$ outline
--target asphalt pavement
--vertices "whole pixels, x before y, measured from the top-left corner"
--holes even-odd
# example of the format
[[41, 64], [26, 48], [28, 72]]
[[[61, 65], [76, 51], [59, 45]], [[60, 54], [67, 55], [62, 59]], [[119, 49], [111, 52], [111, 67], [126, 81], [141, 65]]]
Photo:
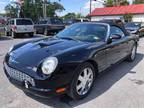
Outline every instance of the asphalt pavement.
[[[17, 88], [10, 83], [6, 77], [3, 70], [3, 60], [5, 55], [8, 51], [11, 46], [18, 43], [32, 39], [33, 38], [25, 38], [13, 39], [5, 37], [1, 37], [0, 40], [0, 108], [74, 108], [126, 108], [144, 108], [144, 38], [141, 38], [139, 44], [137, 56], [135, 61], [131, 63], [127, 62], [123, 62], [118, 65], [105, 73], [104, 73], [97, 78], [95, 82], [94, 86], [91, 92], [88, 97], [82, 100], [76, 101], [72, 100], [68, 97], [66, 96], [56, 97], [49, 99], [42, 98], [36, 97], [35, 96], [23, 93], [23, 91]], [[34, 37], [39, 39], [39, 36]]]

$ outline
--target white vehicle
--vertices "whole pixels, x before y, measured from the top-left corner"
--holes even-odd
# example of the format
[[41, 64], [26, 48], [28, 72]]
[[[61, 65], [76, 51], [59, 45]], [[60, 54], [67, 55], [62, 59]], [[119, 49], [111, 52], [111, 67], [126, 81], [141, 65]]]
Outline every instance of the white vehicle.
[[8, 36], [10, 35], [11, 36], [14, 38], [20, 34], [27, 34], [31, 37], [33, 37], [34, 31], [34, 24], [32, 20], [28, 18], [13, 18], [15, 19], [10, 19], [6, 25], [5, 30], [5, 35]]

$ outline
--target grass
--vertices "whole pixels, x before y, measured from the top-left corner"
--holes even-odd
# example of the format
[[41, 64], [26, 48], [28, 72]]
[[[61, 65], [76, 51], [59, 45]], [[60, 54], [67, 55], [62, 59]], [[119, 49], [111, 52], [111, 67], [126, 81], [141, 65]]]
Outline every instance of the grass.
[[0, 25], [0, 36], [4, 36], [5, 32], [4, 34], [4, 26]]
[[0, 32], [0, 37], [3, 36], [4, 36], [4, 32]]

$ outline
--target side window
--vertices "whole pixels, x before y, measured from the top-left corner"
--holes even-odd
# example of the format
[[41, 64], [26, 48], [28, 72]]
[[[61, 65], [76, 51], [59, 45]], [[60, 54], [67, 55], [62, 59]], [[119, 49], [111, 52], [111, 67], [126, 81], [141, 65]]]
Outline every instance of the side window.
[[46, 24], [51, 24], [51, 21], [49, 20], [45, 21], [48, 23]]
[[10, 25], [10, 20], [9, 22], [8, 20], [6, 25]]
[[9, 25], [14, 25], [14, 20], [10, 20], [9, 23]]
[[123, 38], [125, 36], [124, 32], [119, 28], [115, 26], [112, 26], [110, 31], [110, 35], [114, 34], [118, 34], [122, 36]]
[[12, 20], [11, 23], [11, 25], [14, 25], [14, 20]]

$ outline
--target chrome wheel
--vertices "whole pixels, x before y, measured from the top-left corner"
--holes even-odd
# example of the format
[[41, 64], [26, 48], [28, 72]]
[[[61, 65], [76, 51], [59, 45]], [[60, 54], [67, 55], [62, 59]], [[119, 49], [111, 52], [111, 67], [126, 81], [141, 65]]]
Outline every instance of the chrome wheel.
[[80, 74], [77, 81], [76, 86], [76, 90], [78, 94], [79, 95], [83, 95], [87, 94], [91, 87], [93, 82], [94, 78], [93, 70], [92, 69], [88, 67], [88, 68], [83, 69], [83, 70]]
[[136, 46], [134, 46], [132, 50], [131, 57], [132, 60], [134, 60], [136, 55]]

